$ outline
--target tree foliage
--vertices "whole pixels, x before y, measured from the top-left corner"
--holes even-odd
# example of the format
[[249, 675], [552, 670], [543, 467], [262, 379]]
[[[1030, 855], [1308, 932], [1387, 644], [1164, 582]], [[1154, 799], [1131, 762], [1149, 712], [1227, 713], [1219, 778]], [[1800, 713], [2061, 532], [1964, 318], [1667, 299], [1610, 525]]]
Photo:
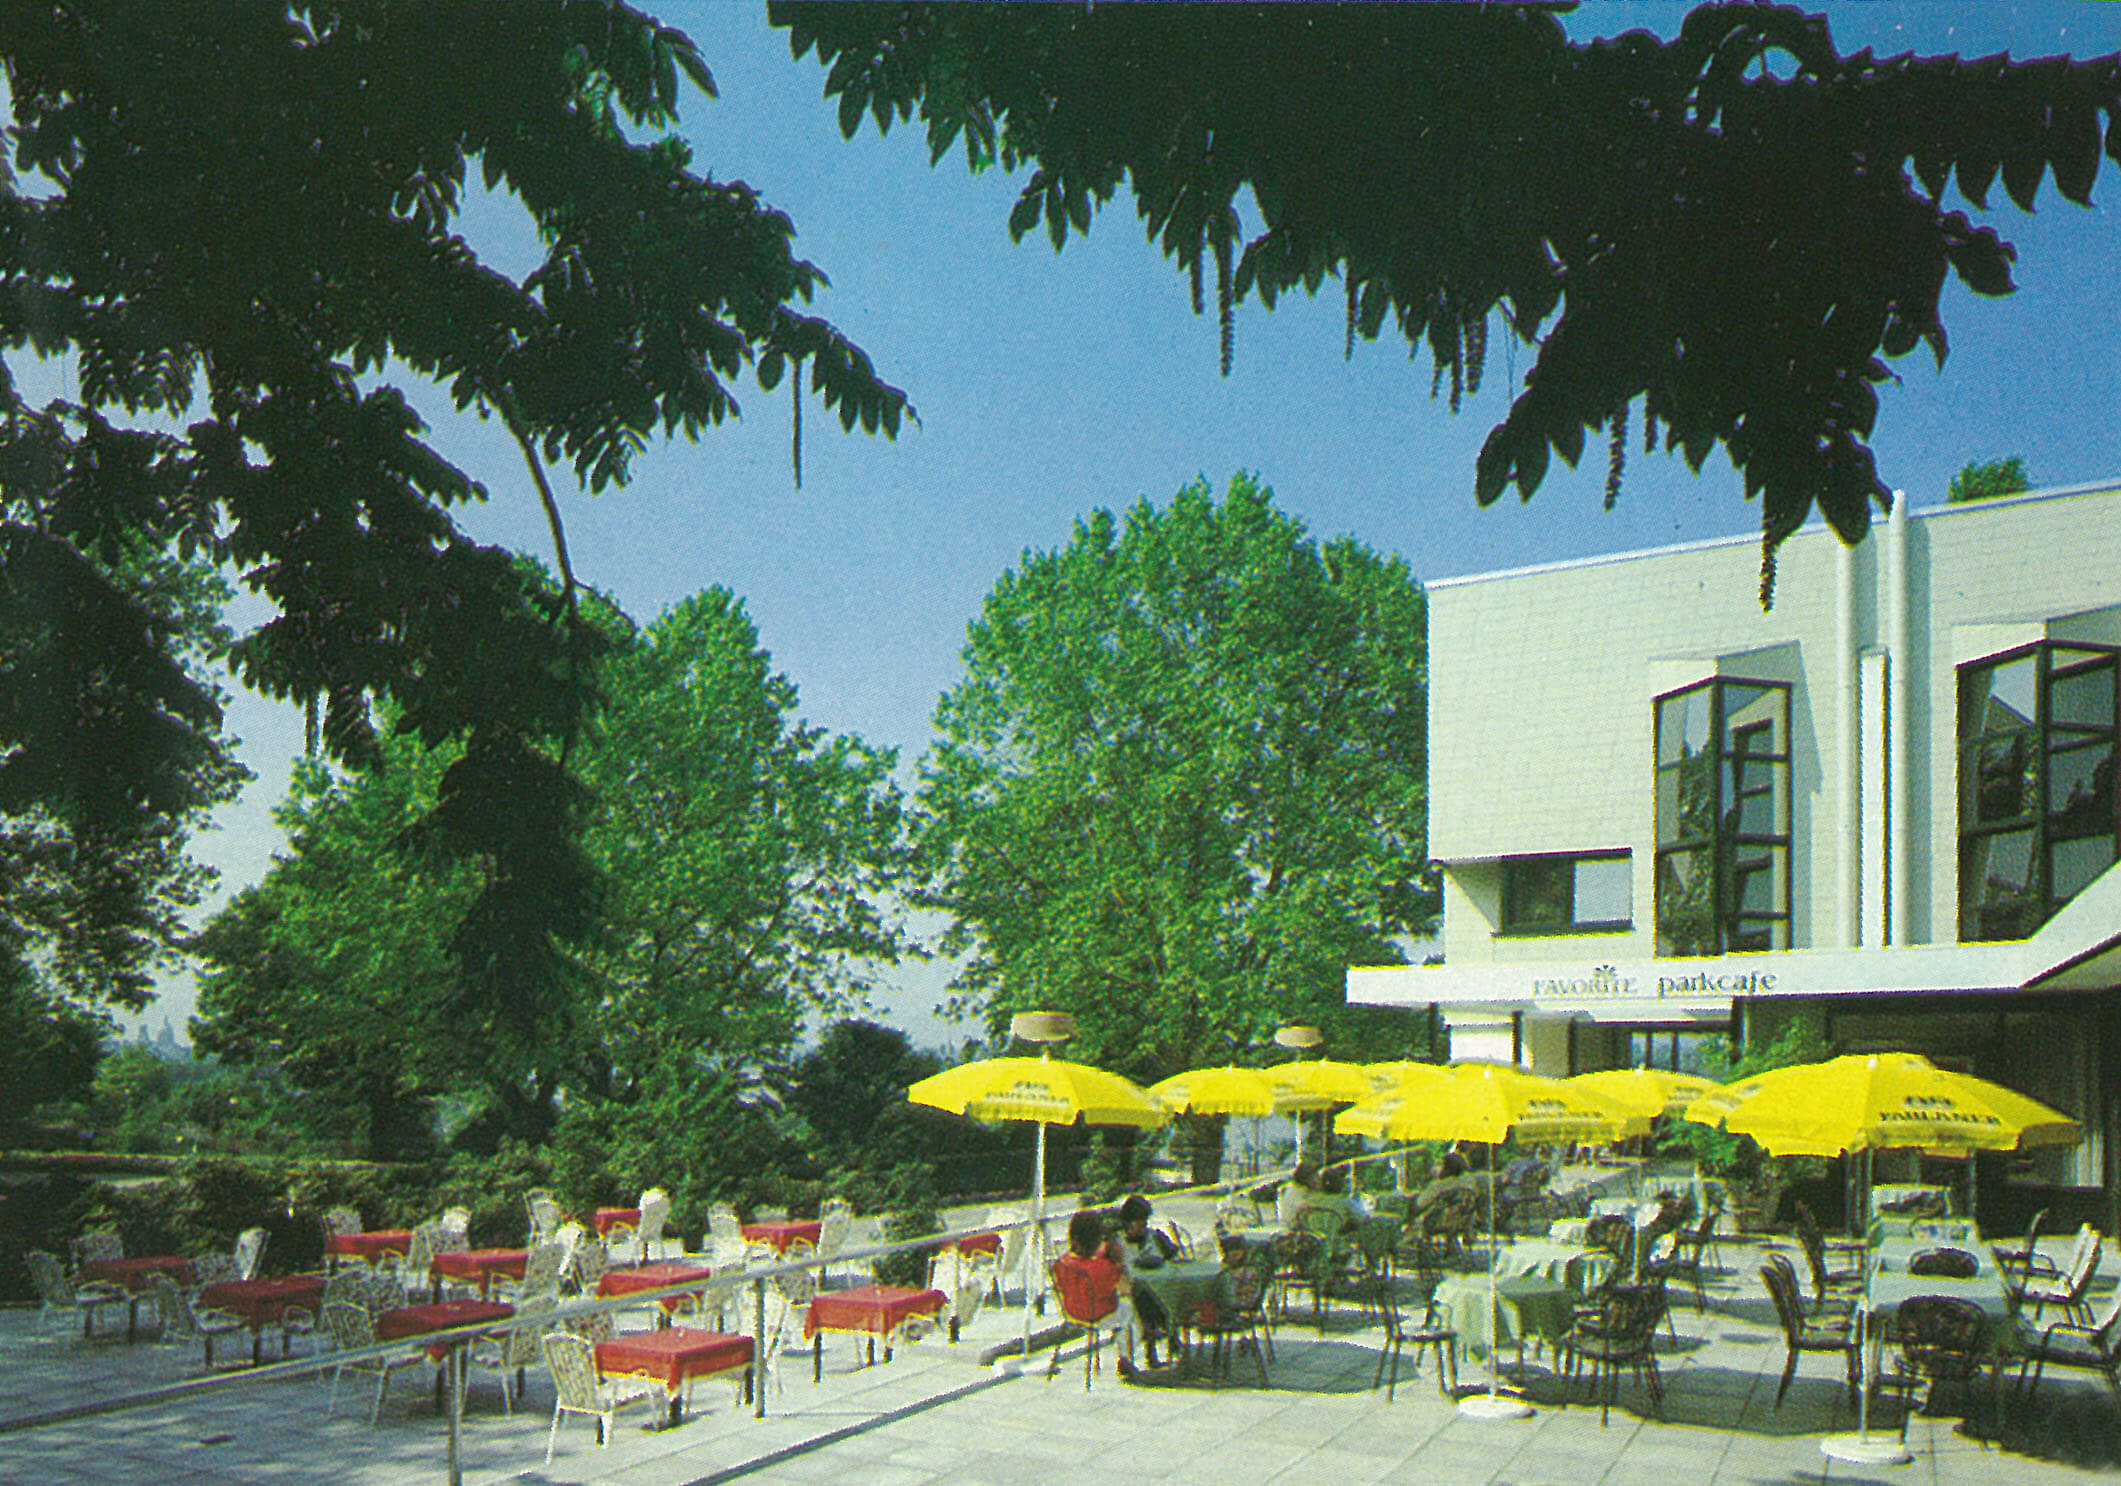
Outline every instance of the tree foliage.
[[1425, 645], [1422, 595], [1403, 567], [1346, 538], [1319, 545], [1255, 481], [1239, 476], [1220, 502], [1199, 482], [1159, 509], [1143, 501], [1122, 520], [1103, 510], [1080, 522], [1065, 550], [1029, 554], [997, 584], [970, 630], [965, 678], [940, 701], [940, 741], [923, 765], [921, 834], [934, 884], [925, 901], [954, 917], [947, 946], [973, 952], [957, 987], [998, 1031], [1015, 1011], [1049, 1006], [1078, 1014], [1077, 1057], [1142, 1078], [1162, 1077], [1259, 1038], [1286, 1019], [1336, 1023], [1346, 965], [1400, 959], [1394, 938], [1427, 929], [1437, 906], [1425, 873]]
[[[339, 762], [362, 769], [382, 759], [373, 703], [424, 745], [461, 744], [411, 845], [476, 869], [478, 888], [448, 937], [464, 1010], [483, 1021], [538, 1020], [594, 924], [598, 882], [577, 841], [588, 805], [569, 773], [569, 748], [594, 700], [599, 631], [582, 621], [545, 465], [562, 462], [590, 490], [621, 483], [650, 438], [698, 434], [736, 411], [734, 383], [747, 373], [769, 390], [794, 370], [845, 426], [895, 433], [906, 402], [831, 325], [800, 310], [823, 276], [791, 251], [792, 224], [744, 185], [697, 173], [672, 124], [683, 78], [711, 96], [712, 79], [689, 38], [609, 0], [428, 6], [357, 0], [176, 7], [31, 0], [0, 8], [0, 54], [13, 115], [0, 189], [0, 809], [34, 833], [47, 816], [70, 832], [69, 849], [112, 856], [84, 825], [150, 838], [215, 796], [215, 698], [183, 665], [184, 628], [143, 572], [196, 555], [236, 573], [272, 614], [230, 650], [243, 681], [263, 694], [321, 705], [321, 744]], [[443, 387], [458, 410], [500, 419], [518, 442], [553, 531], [562, 584], [552, 591], [458, 530], [452, 513], [488, 490], [435, 452], [399, 383]], [[518, 281], [483, 261], [459, 229], [467, 195], [483, 187], [512, 197], [533, 223], [543, 257]], [[26, 355], [71, 357], [81, 401], [29, 407], [15, 373]]]
[[1192, 281], [1196, 309], [1211, 264], [1228, 370], [1233, 304], [1341, 283], [1349, 344], [1393, 330], [1449, 380], [1452, 403], [1479, 389], [1491, 325], [1537, 349], [1524, 386], [1479, 453], [1473, 489], [1485, 504], [1513, 485], [1529, 499], [1556, 458], [1574, 466], [1591, 434], [1609, 438], [1615, 493], [1632, 408], [1639, 404], [1646, 445], [1679, 451], [1696, 470], [1719, 444], [1762, 504], [1763, 598], [1771, 597], [1774, 549], [1816, 507], [1851, 542], [1890, 498], [1868, 447], [1890, 361], [1925, 344], [1941, 364], [1948, 347], [1938, 297], [1950, 277], [1987, 296], [2011, 291], [2012, 246], [1947, 201], [1947, 189], [1985, 211], [1994, 185], [2028, 212], [2048, 175], [2063, 198], [2087, 206], [2105, 156], [2121, 158], [2121, 61], [1843, 55], [1823, 18], [1778, 5], [1702, 5], [1669, 41], [1642, 32], [1572, 43], [1550, 5], [986, 6], [771, 1], [798, 57], [815, 50], [846, 133], [919, 116], [936, 160], [960, 141], [971, 166], [1031, 167], [1007, 224], [1017, 238], [1042, 225], [1057, 248], [1127, 185], [1146, 232]]
[[1948, 503], [1962, 503], [2021, 493], [2032, 489], [2032, 482], [2025, 470], [2022, 457], [2015, 455], [1987, 462], [1972, 461], [1955, 473], [1948, 485], [1947, 498]]
[[793, 685], [772, 671], [739, 602], [710, 589], [637, 632], [615, 611], [587, 604], [606, 641], [608, 703], [583, 734], [578, 764], [586, 788], [584, 854], [601, 885], [593, 920], [547, 996], [494, 1006], [479, 996], [461, 959], [447, 954], [448, 929], [484, 891], [479, 863], [424, 864], [396, 849], [403, 834], [421, 830], [462, 751], [400, 734], [385, 741], [381, 766], [340, 776], [308, 767], [284, 816], [293, 850], [201, 934], [199, 949], [214, 965], [202, 988], [199, 1043], [234, 1060], [277, 1064], [293, 1084], [341, 1107], [368, 1147], [418, 1145], [430, 1100], [447, 1097], [463, 1109], [473, 1140], [508, 1136], [533, 1146], [555, 1136], [563, 1109], [576, 1146], [626, 1135], [626, 1152], [602, 1145], [611, 1171], [652, 1164], [639, 1148], [650, 1132], [685, 1145], [687, 1165], [735, 1160], [734, 1106], [755, 1104], [776, 1085], [806, 1013], [843, 1007], [863, 991], [869, 961], [897, 959], [906, 942], [878, 905], [904, 857], [891, 754], [801, 724]]

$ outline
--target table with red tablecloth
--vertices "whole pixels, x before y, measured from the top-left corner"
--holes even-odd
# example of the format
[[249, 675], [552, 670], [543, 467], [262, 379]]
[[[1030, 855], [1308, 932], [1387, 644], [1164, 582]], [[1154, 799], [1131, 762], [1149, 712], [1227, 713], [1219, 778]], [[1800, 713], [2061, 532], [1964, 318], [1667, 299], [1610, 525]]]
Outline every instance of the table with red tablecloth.
[[357, 1259], [372, 1265], [390, 1254], [402, 1257], [410, 1250], [411, 1230], [373, 1230], [361, 1232], [330, 1235], [325, 1241], [324, 1252], [328, 1259], [343, 1258]]
[[[384, 1311], [375, 1318], [374, 1329], [378, 1341], [401, 1340], [461, 1327], [504, 1320], [514, 1316], [514, 1306], [505, 1303], [479, 1300], [461, 1299]], [[439, 1366], [452, 1348], [460, 1346], [467, 1337], [437, 1343], [426, 1347], [429, 1358]]]
[[[632, 1267], [605, 1271], [598, 1284], [598, 1295], [604, 1299], [656, 1290], [692, 1281], [707, 1282], [712, 1276], [712, 1270], [704, 1265], [679, 1261], [662, 1261]], [[684, 1294], [665, 1296], [658, 1302], [666, 1318], [690, 1299], [698, 1297], [702, 1292], [695, 1290]]]
[[437, 1299], [444, 1280], [476, 1285], [482, 1298], [489, 1296], [492, 1279], [497, 1276], [520, 1279], [525, 1271], [529, 1251], [518, 1248], [494, 1248], [437, 1253], [432, 1257], [429, 1268], [430, 1284]]
[[603, 1374], [649, 1377], [662, 1384], [668, 1402], [670, 1423], [678, 1422], [682, 1394], [690, 1380], [752, 1367], [754, 1352], [753, 1338], [740, 1333], [722, 1333], [687, 1327], [671, 1327], [645, 1332], [623, 1334], [595, 1345], [597, 1365]]
[[192, 1264], [190, 1258], [174, 1255], [94, 1260], [83, 1263], [73, 1276], [76, 1284], [97, 1282], [115, 1285], [134, 1295], [146, 1291], [152, 1277], [165, 1274], [180, 1286], [189, 1286], [192, 1281]]
[[635, 1208], [600, 1207], [594, 1210], [592, 1221], [595, 1231], [601, 1236], [607, 1235], [613, 1227], [622, 1226], [638, 1229], [640, 1220], [640, 1210]]
[[126, 1292], [128, 1305], [127, 1342], [136, 1338], [139, 1303], [146, 1297], [152, 1277], [166, 1275], [182, 1288], [192, 1284], [192, 1266], [190, 1258], [174, 1255], [161, 1255], [86, 1261], [73, 1276], [75, 1285], [98, 1283], [116, 1286]]
[[265, 1327], [284, 1323], [289, 1310], [307, 1314], [313, 1321], [320, 1308], [327, 1278], [321, 1273], [239, 1281], [223, 1281], [204, 1286], [195, 1301], [201, 1307], [241, 1318], [253, 1333], [253, 1363], [260, 1361], [260, 1344]]
[[890, 1359], [892, 1345], [910, 1321], [938, 1316], [948, 1303], [942, 1290], [872, 1285], [818, 1294], [810, 1304], [804, 1320], [804, 1336], [813, 1342], [814, 1382], [821, 1378], [821, 1339], [825, 1332], [852, 1333], [869, 1337], [871, 1361], [876, 1340], [884, 1341], [886, 1361]]
[[744, 1241], [767, 1244], [778, 1253], [785, 1254], [790, 1247], [799, 1242], [815, 1246], [821, 1233], [821, 1222], [817, 1220], [774, 1220], [743, 1225], [739, 1230]]
[[968, 1255], [980, 1254], [994, 1256], [998, 1256], [1002, 1245], [1002, 1236], [998, 1233], [980, 1233], [968, 1236], [958, 1241], [956, 1248], [961, 1254]]

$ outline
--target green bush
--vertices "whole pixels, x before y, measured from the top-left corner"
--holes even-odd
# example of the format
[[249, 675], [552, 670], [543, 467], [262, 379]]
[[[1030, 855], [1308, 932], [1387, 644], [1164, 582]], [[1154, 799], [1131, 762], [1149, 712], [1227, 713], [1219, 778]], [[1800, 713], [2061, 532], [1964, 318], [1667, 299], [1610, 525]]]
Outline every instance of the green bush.
[[[883, 1243], [897, 1243], [944, 1231], [943, 1221], [937, 1208], [936, 1179], [933, 1168], [922, 1162], [908, 1162], [892, 1169], [883, 1182], [880, 1195], [890, 1208], [881, 1221], [880, 1230]], [[930, 1261], [941, 1245], [926, 1245], [880, 1256], [873, 1261], [873, 1272], [878, 1284], [925, 1287]]]

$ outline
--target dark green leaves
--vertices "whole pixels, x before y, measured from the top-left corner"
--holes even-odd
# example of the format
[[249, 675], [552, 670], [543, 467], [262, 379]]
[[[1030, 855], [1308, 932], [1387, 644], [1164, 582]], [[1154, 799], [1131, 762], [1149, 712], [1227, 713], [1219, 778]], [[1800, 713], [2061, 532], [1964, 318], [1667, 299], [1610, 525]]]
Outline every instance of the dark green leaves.
[[[2121, 62], [1843, 56], [1823, 18], [1776, 5], [1701, 6], [1668, 43], [1643, 32], [1577, 45], [1537, 6], [870, 6], [771, 0], [798, 56], [815, 49], [848, 127], [920, 114], [933, 141], [975, 126], [995, 131], [999, 159], [1035, 167], [1007, 220], [1017, 239], [1042, 222], [1056, 246], [1126, 181], [1149, 237], [1200, 292], [1204, 260], [1245, 241], [1229, 293], [1272, 307], [1280, 294], [1340, 277], [1351, 337], [1394, 333], [1431, 356], [1455, 399], [1477, 383], [1477, 326], [1499, 310], [1505, 328], [1538, 351], [1526, 392], [1483, 446], [1474, 477], [1479, 500], [1536, 490], [1554, 453], [1573, 464], [1586, 437], [1632, 401], [1695, 468], [1721, 445], [1759, 494], [1770, 544], [1816, 499], [1839, 532], [1859, 535], [1886, 492], [1866, 453], [1885, 356], [1946, 345], [1937, 305], [1948, 273], [1984, 295], [2010, 292], [2011, 247], [1945, 203], [1949, 183], [1983, 209], [1998, 174], [2012, 202], [2030, 210], [2049, 171], [2066, 200], [2089, 203], [2102, 152], [2121, 159]], [[1228, 225], [1248, 192], [1261, 230]]]

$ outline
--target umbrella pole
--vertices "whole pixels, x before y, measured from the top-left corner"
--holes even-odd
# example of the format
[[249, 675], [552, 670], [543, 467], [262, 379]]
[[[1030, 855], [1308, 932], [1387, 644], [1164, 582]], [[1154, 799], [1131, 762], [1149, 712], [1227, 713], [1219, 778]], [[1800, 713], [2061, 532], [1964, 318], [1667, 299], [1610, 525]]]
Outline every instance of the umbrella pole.
[[1044, 1276], [1047, 1258], [1044, 1214], [1046, 1182], [1046, 1122], [1036, 1121], [1036, 1131], [1032, 1236], [1026, 1247], [1026, 1270], [1024, 1278], [1024, 1306], [1022, 1316], [1022, 1356], [1028, 1363], [1033, 1302], [1037, 1289], [1031, 1266], [1035, 1261], [1038, 1275]]
[[1496, 1224], [1494, 1166], [1495, 1144], [1488, 1144], [1488, 1164], [1487, 1201], [1491, 1240], [1488, 1269], [1487, 1341], [1488, 1345], [1488, 1391], [1484, 1394], [1477, 1393], [1459, 1401], [1458, 1411], [1462, 1416], [1488, 1421], [1528, 1418], [1534, 1411], [1519, 1398], [1503, 1395], [1500, 1390], [1497, 1363], [1496, 1287], [1495, 1266], [1499, 1256], [1499, 1236]]
[[[1855, 1436], [1844, 1435], [1830, 1436], [1821, 1442], [1823, 1456], [1847, 1463], [1869, 1465], [1894, 1465], [1908, 1463], [1914, 1457], [1901, 1442], [1893, 1438], [1872, 1439], [1868, 1433], [1867, 1403], [1870, 1390], [1869, 1367], [1870, 1351], [1869, 1318], [1871, 1311], [1871, 1281], [1876, 1266], [1867, 1247], [1859, 1256], [1864, 1278], [1863, 1298], [1858, 1314], [1858, 1345], [1859, 1369], [1858, 1412], [1859, 1430]], [[1873, 1154], [1869, 1147], [1862, 1152], [1864, 1190], [1867, 1197]]]

